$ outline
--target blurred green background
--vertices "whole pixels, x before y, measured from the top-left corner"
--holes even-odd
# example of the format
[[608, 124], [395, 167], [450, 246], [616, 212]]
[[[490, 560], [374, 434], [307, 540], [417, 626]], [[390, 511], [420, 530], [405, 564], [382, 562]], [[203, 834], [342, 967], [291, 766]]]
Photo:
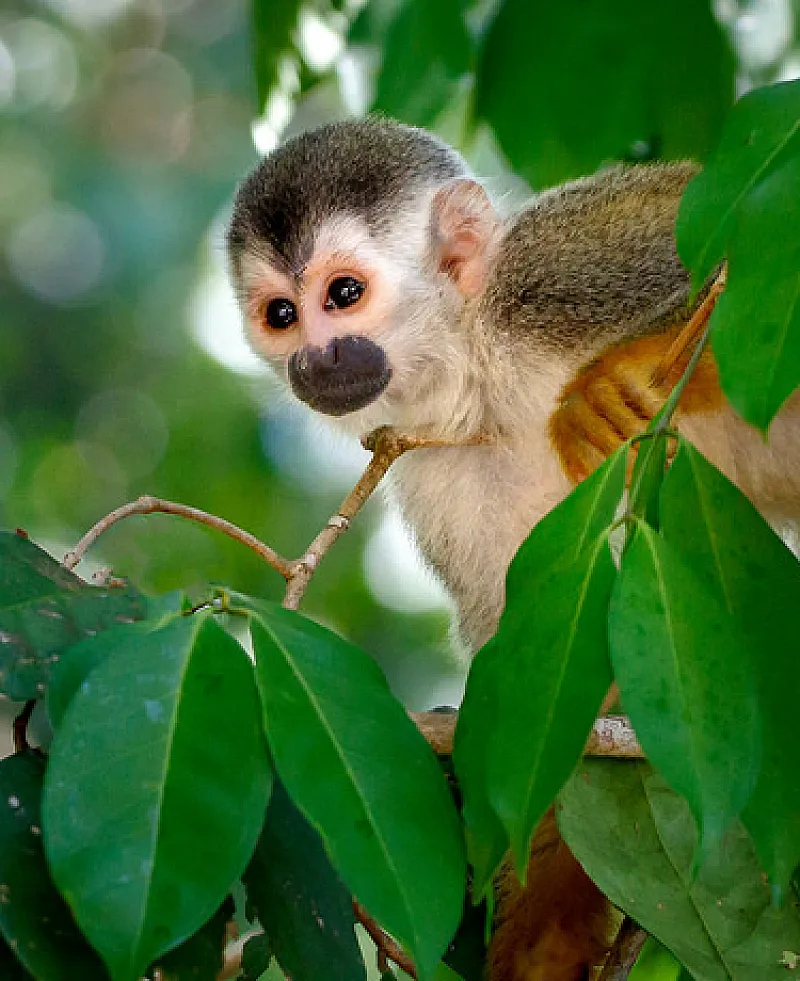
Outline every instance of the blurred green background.
[[[0, 525], [22, 527], [59, 557], [103, 513], [145, 492], [189, 503], [235, 521], [289, 556], [299, 555], [358, 476], [368, 457], [360, 448], [333, 437], [304, 411], [288, 403], [245, 347], [225, 275], [222, 235], [235, 184], [284, 135], [324, 121], [373, 108], [434, 129], [459, 147], [507, 207], [530, 189], [586, 172], [609, 160], [708, 155], [735, 92], [771, 79], [800, 74], [796, 5], [790, 0], [745, 3], [680, 0], [650, 6], [627, 0], [573, 0], [555, 5], [519, 0], [374, 0], [367, 4], [327, 0], [260, 2], [254, 9], [243, 0], [4, 0], [0, 18]], [[444, 596], [418, 563], [399, 526], [374, 500], [316, 574], [304, 607], [376, 655], [400, 698], [417, 708], [457, 699], [464, 671], [449, 650]], [[282, 581], [242, 546], [176, 517], [130, 518], [104, 537], [81, 571], [109, 565], [150, 592], [217, 582], [257, 595], [280, 598]]]

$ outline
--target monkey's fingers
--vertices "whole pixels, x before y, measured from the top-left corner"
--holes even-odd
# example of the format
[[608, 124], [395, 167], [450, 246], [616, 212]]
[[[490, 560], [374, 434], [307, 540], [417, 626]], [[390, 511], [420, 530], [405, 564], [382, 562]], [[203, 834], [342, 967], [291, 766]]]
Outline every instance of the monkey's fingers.
[[625, 361], [615, 354], [613, 358], [601, 358], [579, 374], [563, 391], [557, 408], [551, 417], [549, 427], [551, 441], [560, 458], [565, 473], [576, 483], [585, 478], [628, 439], [643, 432], [663, 401], [663, 396], [652, 386], [650, 364], [635, 360]]
[[[699, 318], [692, 318], [689, 324], [644, 337], [610, 348], [580, 371], [564, 388], [549, 423], [549, 435], [567, 476], [577, 483], [597, 468], [603, 460], [627, 440], [642, 433], [660, 408], [681, 375], [692, 352], [686, 348], [688, 335], [697, 336]], [[680, 412], [685, 415], [715, 411], [723, 402], [715, 364], [709, 351], [704, 353], [681, 397]], [[704, 313], [706, 321], [714, 304], [710, 302]], [[659, 377], [667, 363], [671, 365], [666, 375]], [[675, 352], [680, 346], [681, 354], [676, 358]]]

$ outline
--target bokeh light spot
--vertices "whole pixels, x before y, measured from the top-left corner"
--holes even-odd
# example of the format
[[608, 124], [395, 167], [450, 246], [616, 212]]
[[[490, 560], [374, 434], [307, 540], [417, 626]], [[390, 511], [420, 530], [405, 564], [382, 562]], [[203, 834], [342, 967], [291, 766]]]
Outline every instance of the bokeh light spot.
[[126, 478], [135, 479], [149, 474], [163, 457], [167, 446], [169, 433], [164, 414], [154, 400], [144, 393], [134, 390], [112, 389], [98, 393], [80, 409], [76, 425], [76, 438], [85, 458], [91, 459], [95, 447], [102, 447], [115, 461]]
[[10, 237], [8, 248], [9, 263], [17, 279], [29, 292], [51, 303], [67, 303], [80, 297], [98, 284], [103, 270], [105, 249], [99, 229], [89, 216], [66, 204], [57, 204], [39, 211], [16, 228]]

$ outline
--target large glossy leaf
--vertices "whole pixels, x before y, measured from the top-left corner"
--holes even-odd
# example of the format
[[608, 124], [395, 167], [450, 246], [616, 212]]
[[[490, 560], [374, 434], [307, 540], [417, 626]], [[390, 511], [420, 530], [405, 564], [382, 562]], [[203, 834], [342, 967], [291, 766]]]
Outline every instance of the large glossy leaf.
[[460, 0], [405, 0], [382, 39], [382, 62], [377, 81], [375, 97], [371, 109], [419, 126], [431, 125], [464, 80], [471, 67], [472, 47], [466, 28]]
[[[773, 171], [749, 193], [739, 207], [736, 231], [728, 246], [728, 285], [718, 302], [714, 315], [712, 342], [724, 391], [735, 408], [750, 423], [765, 430], [786, 399], [800, 383], [800, 140], [798, 136], [797, 154], [778, 169]], [[800, 89], [798, 99], [798, 124], [800, 120]]]
[[15, 699], [24, 700], [41, 697], [45, 690], [53, 665], [64, 650], [85, 636], [105, 630], [120, 623], [141, 619], [145, 612], [145, 599], [131, 587], [95, 587], [84, 582], [19, 533], [0, 532], [0, 691]]
[[641, 524], [627, 547], [608, 616], [613, 669], [624, 705], [648, 759], [655, 764], [674, 789], [686, 797], [699, 824], [703, 848], [714, 847], [731, 820], [739, 814], [749, 797], [758, 774], [759, 756], [757, 703], [749, 649], [745, 638], [716, 593], [709, 589], [682, 555], [649, 526]]
[[249, 905], [268, 934], [271, 950], [285, 974], [295, 981], [317, 981], [323, 977], [328, 981], [366, 981], [366, 973], [354, 931], [354, 916], [351, 897], [331, 865], [319, 836], [293, 804], [280, 783], [275, 784], [263, 830], [253, 857], [243, 878]]
[[110, 656], [124, 660], [135, 655], [144, 636], [161, 627], [169, 620], [175, 617], [178, 613], [167, 613], [164, 618], [144, 620], [116, 626], [109, 631], [85, 638], [66, 650], [54, 666], [46, 695], [46, 703], [48, 716], [54, 728], [59, 727], [70, 702], [90, 672]]
[[[797, 778], [795, 710], [800, 684], [800, 659], [797, 655], [797, 612], [800, 608], [800, 565], [747, 499], [691, 445], [682, 443], [663, 485], [661, 500], [662, 532], [667, 541], [684, 555], [695, 575], [702, 577], [705, 588], [719, 596], [750, 646], [758, 702], [757, 709], [762, 745], [762, 756], [758, 782], [744, 817], [767, 871], [778, 885], [785, 885], [800, 858], [800, 783]], [[720, 696], [730, 702], [728, 710], [743, 719], [751, 702], [748, 697], [736, 704], [737, 695], [725, 689], [724, 673], [716, 679]]]
[[605, 622], [615, 571], [607, 541], [607, 531], [614, 519], [624, 488], [627, 447], [623, 447], [535, 527], [514, 558], [508, 573], [506, 605], [496, 636], [475, 656], [455, 736], [454, 761], [464, 799], [464, 813], [478, 896], [486, 892], [506, 841], [511, 844], [520, 872], [527, 866], [530, 840], [536, 825], [576, 763], [611, 680]]
[[669, 4], [641, 3], [636, 0], [562, 0], [558, 3], [531, 3], [527, 0], [505, 0], [488, 32], [476, 82], [476, 112], [492, 125], [512, 166], [538, 188], [593, 171], [605, 161], [629, 157], [640, 144], [662, 158], [705, 158], [714, 145], [734, 92], [733, 61], [709, 6], [692, 0], [675, 0]]
[[[699, 288], [728, 253], [729, 242], [737, 234], [738, 211], [748, 194], [775, 169], [800, 152], [800, 80], [757, 89], [744, 96], [735, 106], [728, 117], [718, 149], [703, 171], [689, 186], [682, 200], [676, 228], [678, 251], [684, 263], [691, 272], [694, 285]], [[781, 240], [796, 234], [796, 227], [786, 222]], [[776, 225], [781, 216], [774, 215]]]
[[127, 658], [108, 657], [90, 673], [69, 705], [55, 740], [46, 780], [43, 812], [46, 850], [54, 878], [73, 909], [79, 924], [103, 957], [115, 981], [136, 981], [148, 963], [192, 934], [211, 917], [250, 858], [261, 827], [271, 781], [251, 663], [240, 646], [207, 613], [176, 619], [145, 635]]
[[569, 845], [587, 871], [609, 898], [675, 954], [690, 970], [696, 981], [786, 981], [789, 975], [783, 962], [785, 952], [800, 950], [800, 920], [793, 905], [774, 906], [749, 837], [738, 821], [729, 829], [719, 848], [710, 855], [696, 876], [692, 872], [697, 840], [696, 830], [687, 804], [669, 789], [647, 763], [586, 759], [560, 796], [559, 825]]
[[[51, 880], [42, 846], [40, 809], [45, 760], [35, 752], [26, 752], [0, 760], [0, 900], [0, 932], [30, 973], [43, 981], [102, 981], [109, 978], [102, 963], [79, 930], [66, 904]], [[7, 976], [0, 956], [0, 976], [5, 980]]]
[[277, 770], [292, 799], [317, 829], [334, 864], [350, 890], [378, 921], [410, 950], [422, 979], [429, 978], [459, 922], [465, 886], [465, 865], [459, 820], [442, 773], [433, 753], [390, 692], [382, 673], [369, 656], [331, 632], [294, 613], [266, 604], [256, 605], [251, 625], [266, 734]]

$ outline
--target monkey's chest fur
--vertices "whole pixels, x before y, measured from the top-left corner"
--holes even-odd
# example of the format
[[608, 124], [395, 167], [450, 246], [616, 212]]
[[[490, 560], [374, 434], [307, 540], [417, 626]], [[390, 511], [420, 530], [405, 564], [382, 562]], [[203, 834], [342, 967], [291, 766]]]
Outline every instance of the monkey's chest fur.
[[524, 445], [496, 445], [421, 449], [405, 455], [394, 466], [392, 486], [394, 496], [425, 557], [444, 581], [457, 605], [459, 635], [472, 653], [494, 634], [505, 600], [505, 575], [509, 563], [532, 527], [568, 493], [570, 485], [544, 431], [530, 433]]

